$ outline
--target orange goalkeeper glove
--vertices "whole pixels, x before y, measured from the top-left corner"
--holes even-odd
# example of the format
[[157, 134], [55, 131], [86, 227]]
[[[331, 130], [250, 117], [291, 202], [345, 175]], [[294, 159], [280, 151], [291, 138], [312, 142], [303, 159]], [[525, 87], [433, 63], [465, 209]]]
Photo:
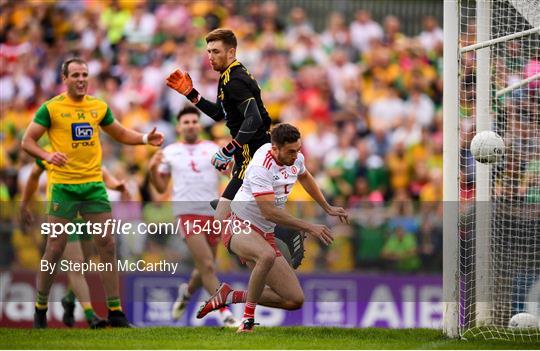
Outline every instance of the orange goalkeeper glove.
[[193, 84], [191, 78], [187, 72], [183, 72], [179, 70], [176, 70], [167, 77], [166, 82], [167, 86], [175, 90], [188, 98], [191, 102], [196, 104], [199, 100], [200, 96], [197, 90], [193, 88]]

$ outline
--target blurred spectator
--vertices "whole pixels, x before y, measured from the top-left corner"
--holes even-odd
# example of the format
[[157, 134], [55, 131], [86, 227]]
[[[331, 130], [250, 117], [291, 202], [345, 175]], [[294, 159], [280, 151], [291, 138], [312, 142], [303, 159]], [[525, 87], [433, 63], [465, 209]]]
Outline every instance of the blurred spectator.
[[438, 44], [443, 42], [443, 30], [439, 27], [436, 19], [432, 16], [426, 16], [423, 21], [423, 25], [424, 29], [420, 34], [418, 38], [421, 44], [426, 51], [430, 51], [434, 49]]
[[335, 49], [339, 48], [343, 50], [346, 50], [347, 60], [348, 61], [354, 57], [351, 49], [347, 50], [349, 48], [350, 48], [351, 41], [350, 34], [346, 25], [344, 17], [341, 12], [332, 12], [328, 18], [328, 22], [326, 30], [321, 34], [321, 42], [326, 52], [331, 52]]
[[384, 31], [382, 42], [386, 45], [391, 47], [395, 45], [402, 44], [405, 39], [406, 39], [405, 35], [400, 32], [400, 20], [396, 16], [390, 15], [385, 17], [383, 21]]
[[405, 231], [403, 227], [399, 226], [394, 229], [392, 234], [388, 238], [382, 250], [381, 257], [389, 261], [390, 261], [391, 267], [401, 272], [415, 272], [420, 266], [421, 262], [418, 255], [418, 248], [417, 241], [414, 234]]
[[379, 24], [371, 19], [371, 14], [366, 10], [358, 10], [355, 15], [355, 20], [350, 25], [350, 34], [353, 46], [360, 52], [365, 53], [369, 51], [374, 40], [381, 40], [383, 36], [383, 30]]
[[124, 34], [126, 25], [131, 18], [131, 14], [125, 9], [120, 8], [117, 0], [112, 0], [111, 4], [105, 10], [101, 15], [100, 19], [102, 28], [106, 31], [108, 40], [112, 45], [116, 45], [122, 38]]
[[312, 26], [307, 19], [306, 14], [303, 8], [299, 7], [293, 7], [290, 12], [290, 22], [286, 30], [286, 39], [288, 44], [290, 45], [295, 42], [298, 41], [301, 35], [311, 35], [315, 33]]

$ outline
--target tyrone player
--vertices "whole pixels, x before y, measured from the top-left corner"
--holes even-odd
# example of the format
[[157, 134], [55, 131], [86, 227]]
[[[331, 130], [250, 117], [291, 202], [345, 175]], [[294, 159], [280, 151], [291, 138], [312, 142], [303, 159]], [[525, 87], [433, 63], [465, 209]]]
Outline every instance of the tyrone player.
[[241, 223], [249, 222], [239, 234], [232, 231], [233, 226], [227, 228], [223, 236], [225, 246], [244, 261], [251, 270], [247, 291], [233, 290], [230, 285], [223, 283], [215, 294], [200, 309], [197, 317], [201, 318], [210, 312], [232, 303], [245, 303], [244, 317], [237, 332], [251, 332], [255, 324], [254, 316], [256, 304], [292, 310], [300, 308], [303, 304], [304, 297], [298, 278], [275, 245], [274, 229], [277, 224], [311, 234], [328, 246], [333, 240], [330, 230], [324, 225], [310, 223], [290, 215], [284, 208], [290, 191], [297, 180], [310, 195], [330, 216], [338, 216], [342, 222], [348, 222], [348, 214], [343, 208], [330, 206], [310, 173], [305, 168], [304, 157], [300, 152], [301, 147], [300, 132], [291, 124], [279, 124], [271, 130], [271, 142], [260, 147], [247, 168], [244, 182], [231, 204], [231, 220]]
[[[220, 237], [219, 227], [222, 222], [214, 222], [213, 211], [209, 202], [218, 196], [218, 179], [219, 175], [209, 161], [219, 148], [215, 143], [198, 139], [201, 128], [199, 121], [199, 111], [194, 107], [189, 106], [180, 111], [177, 117], [176, 131], [180, 135], [181, 141], [168, 146], [162, 151], [157, 151], [150, 161], [150, 180], [159, 193], [163, 193], [167, 190], [169, 182], [172, 177], [173, 189], [172, 196], [174, 215], [180, 222], [181, 233], [191, 253], [195, 263], [195, 268], [188, 283], [179, 284], [177, 299], [172, 308], [172, 317], [176, 320], [181, 318], [192, 294], [202, 286], [210, 294], [214, 293], [219, 287], [219, 281], [215, 272], [215, 259]], [[235, 327], [240, 325], [227, 307], [221, 307], [220, 312], [222, 325], [229, 327]]]

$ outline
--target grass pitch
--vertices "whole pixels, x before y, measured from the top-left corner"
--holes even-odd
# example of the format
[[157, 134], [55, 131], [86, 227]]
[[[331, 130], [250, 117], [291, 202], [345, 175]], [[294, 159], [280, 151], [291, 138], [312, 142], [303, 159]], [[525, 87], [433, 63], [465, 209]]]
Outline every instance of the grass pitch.
[[473, 341], [454, 340], [444, 337], [441, 331], [426, 329], [403, 329], [399, 330], [367, 328], [363, 329], [352, 329], [309, 327], [256, 327], [255, 333], [237, 335], [234, 329], [227, 329], [204, 327], [195, 328], [191, 327], [178, 328], [168, 327], [151, 328], [91, 330], [77, 329], [52, 329], [44, 330], [0, 328], [0, 348], [19, 349], [540, 349], [540, 342], [519, 342], [472, 340]]

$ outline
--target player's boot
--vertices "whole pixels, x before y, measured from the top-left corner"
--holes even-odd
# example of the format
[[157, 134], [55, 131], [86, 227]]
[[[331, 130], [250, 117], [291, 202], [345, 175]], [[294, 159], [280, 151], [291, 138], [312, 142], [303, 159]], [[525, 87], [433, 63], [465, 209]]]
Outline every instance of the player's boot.
[[259, 323], [255, 323], [255, 322], [254, 318], [247, 318], [249, 319], [244, 319], [239, 327], [236, 332], [238, 333], [253, 332], [253, 330], [255, 325], [259, 325]]
[[232, 328], [236, 328], [240, 326], [241, 322], [233, 316], [232, 312], [228, 309], [223, 310], [225, 311], [220, 312], [221, 318], [222, 323], [223, 327]]
[[73, 327], [75, 323], [74, 313], [75, 307], [76, 307], [74, 302], [73, 301], [69, 301], [66, 297], [63, 297], [61, 301], [62, 306], [64, 310], [62, 320], [65, 325], [69, 327]]
[[184, 283], [178, 287], [178, 296], [174, 304], [173, 305], [171, 313], [172, 317], [174, 320], [178, 320], [181, 318], [185, 311], [189, 301], [189, 298], [185, 296], [188, 295], [188, 284]]
[[118, 327], [131, 328], [132, 326], [127, 319], [125, 315], [122, 311], [118, 310], [112, 311], [113, 310], [108, 310], [108, 322], [111, 327]]
[[202, 318], [212, 311], [222, 308], [227, 306], [226, 300], [228, 295], [233, 291], [232, 287], [226, 283], [222, 283], [220, 287], [212, 297], [201, 306], [197, 314], [197, 318]]
[[89, 327], [91, 329], [100, 329], [105, 328], [109, 326], [109, 322], [105, 319], [103, 319], [96, 315], [94, 315], [92, 319], [93, 320], [88, 321]]
[[47, 328], [47, 309], [41, 309], [35, 308], [34, 318], [33, 327], [37, 329], [43, 329]]

